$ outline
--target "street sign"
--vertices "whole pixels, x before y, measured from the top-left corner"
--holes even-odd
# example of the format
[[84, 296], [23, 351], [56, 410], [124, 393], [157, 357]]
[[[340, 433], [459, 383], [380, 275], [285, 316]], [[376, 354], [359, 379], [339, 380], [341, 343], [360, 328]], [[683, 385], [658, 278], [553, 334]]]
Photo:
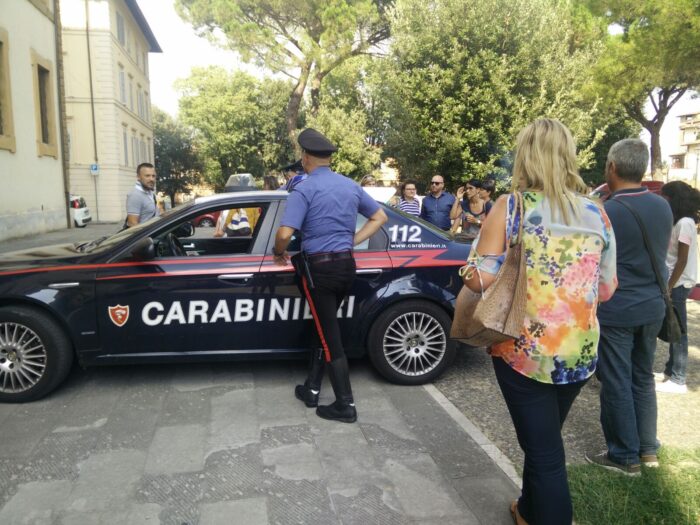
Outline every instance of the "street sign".
[[93, 176], [99, 175], [99, 165], [96, 163], [94, 163], [90, 165], [90, 171], [91, 175], [95, 175]]

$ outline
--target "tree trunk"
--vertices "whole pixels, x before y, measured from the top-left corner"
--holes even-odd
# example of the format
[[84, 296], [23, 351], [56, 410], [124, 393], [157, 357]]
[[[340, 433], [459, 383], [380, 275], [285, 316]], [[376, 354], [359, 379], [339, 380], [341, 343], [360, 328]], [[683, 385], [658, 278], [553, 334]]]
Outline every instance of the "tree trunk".
[[310, 73], [311, 66], [305, 63], [301, 68], [300, 74], [297, 82], [289, 99], [286, 111], [286, 122], [288, 138], [295, 148], [296, 149], [295, 133], [297, 125], [299, 111]]
[[660, 140], [660, 134], [661, 126], [663, 123], [663, 119], [661, 122], [657, 122], [646, 128], [649, 132], [651, 137], [650, 141], [651, 147], [650, 146], [651, 158], [650, 167], [653, 180], [663, 180], [661, 151]]
[[317, 116], [320, 105], [320, 94], [321, 84], [325, 74], [318, 72], [312, 77], [311, 92], [311, 113], [313, 116]]

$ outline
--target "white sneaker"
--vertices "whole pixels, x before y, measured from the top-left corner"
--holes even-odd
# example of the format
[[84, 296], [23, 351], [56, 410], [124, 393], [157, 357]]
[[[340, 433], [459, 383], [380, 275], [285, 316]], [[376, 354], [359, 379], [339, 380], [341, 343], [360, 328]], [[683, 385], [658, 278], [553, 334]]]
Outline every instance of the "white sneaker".
[[655, 388], [656, 392], [676, 394], [683, 394], [687, 393], [687, 385], [683, 384], [683, 385], [678, 384], [670, 380], [668, 380], [661, 383], [657, 383]]
[[670, 376], [660, 372], [658, 373], [654, 373], [654, 377], [655, 381], [660, 382], [664, 382], [670, 379]]

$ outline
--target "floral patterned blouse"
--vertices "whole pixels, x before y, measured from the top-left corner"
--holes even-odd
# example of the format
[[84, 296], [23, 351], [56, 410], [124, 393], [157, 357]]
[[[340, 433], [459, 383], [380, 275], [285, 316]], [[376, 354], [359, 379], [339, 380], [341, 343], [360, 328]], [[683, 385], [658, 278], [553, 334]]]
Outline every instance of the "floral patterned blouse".
[[[524, 325], [519, 339], [494, 345], [490, 350], [491, 355], [503, 358], [514, 370], [532, 379], [545, 383], [564, 384], [582, 381], [592, 375], [596, 367], [599, 329], [596, 313], [598, 302], [609, 300], [617, 286], [615, 237], [609, 220], [603, 208], [587, 198], [579, 196], [580, 208], [579, 218], [572, 217], [570, 226], [558, 221], [543, 194], [538, 192], [523, 192], [524, 209], [523, 246], [526, 259], [528, 298]], [[513, 231], [513, 221], [519, 221], [518, 214], [513, 212], [514, 200], [511, 195], [508, 202], [506, 231]]]

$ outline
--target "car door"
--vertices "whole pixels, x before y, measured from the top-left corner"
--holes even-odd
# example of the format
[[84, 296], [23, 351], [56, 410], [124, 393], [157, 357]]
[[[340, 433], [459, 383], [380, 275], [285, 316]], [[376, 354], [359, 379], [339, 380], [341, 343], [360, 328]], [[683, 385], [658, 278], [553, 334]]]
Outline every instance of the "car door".
[[[254, 353], [261, 349], [256, 335], [267, 330], [270, 302], [259, 272], [275, 215], [277, 202], [250, 201], [236, 202], [238, 208], [260, 212], [249, 236], [215, 238], [212, 227], [195, 228], [191, 221], [198, 215], [222, 211], [222, 203], [210, 209], [199, 209], [164, 227], [155, 227], [151, 234], [156, 252], [155, 259], [135, 262], [129, 253], [109, 267], [99, 271], [97, 277], [98, 324], [104, 352], [112, 356], [129, 357], [147, 357], [155, 354], [178, 356], [190, 354]], [[174, 253], [170, 246], [173, 234], [182, 247]], [[192, 235], [179, 239], [184, 227], [193, 229]], [[229, 201], [226, 208], [234, 207]]]
[[[363, 312], [367, 312], [383, 294], [387, 284], [391, 279], [391, 261], [387, 253], [388, 237], [381, 228], [374, 236], [354, 248], [354, 253], [357, 267], [355, 280], [350, 293], [337, 311], [345, 345], [357, 345], [357, 336], [363, 328]], [[284, 267], [276, 265], [271, 254], [274, 241], [274, 232], [260, 270], [267, 287], [273, 290], [277, 301], [281, 303], [282, 316], [276, 317], [272, 332], [262, 335], [269, 345], [290, 350], [299, 349], [303, 350], [308, 349], [315, 339], [310, 311], [306, 301], [298, 286], [298, 282], [291, 264]], [[288, 248], [290, 254], [298, 253], [301, 245], [300, 233], [296, 232]], [[276, 232], [286, 203], [281, 201], [274, 226]], [[367, 219], [359, 214], [356, 229], [360, 229]]]

